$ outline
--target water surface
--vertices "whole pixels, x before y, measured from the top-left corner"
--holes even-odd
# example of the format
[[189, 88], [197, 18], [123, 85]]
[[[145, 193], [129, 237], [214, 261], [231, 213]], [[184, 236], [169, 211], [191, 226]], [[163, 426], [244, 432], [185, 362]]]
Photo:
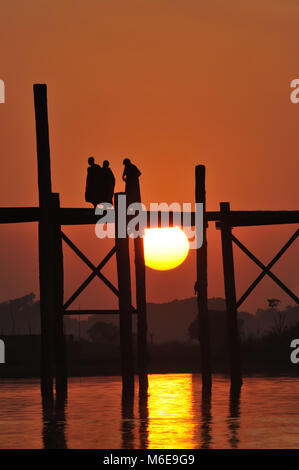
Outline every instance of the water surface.
[[38, 380], [3, 380], [0, 385], [0, 448], [7, 448], [145, 448], [151, 449], [200, 448], [299, 448], [299, 378], [275, 378], [253, 377], [245, 378], [240, 396], [231, 396], [229, 382], [226, 377], [214, 376], [212, 398], [202, 400], [200, 376], [196, 374], [157, 374], [149, 376], [150, 389], [148, 399], [140, 402], [136, 394], [134, 403], [122, 406], [121, 395], [121, 379], [117, 377], [107, 377], [70, 379], [68, 399], [65, 407], [58, 406], [54, 409], [48, 410], [42, 408]]

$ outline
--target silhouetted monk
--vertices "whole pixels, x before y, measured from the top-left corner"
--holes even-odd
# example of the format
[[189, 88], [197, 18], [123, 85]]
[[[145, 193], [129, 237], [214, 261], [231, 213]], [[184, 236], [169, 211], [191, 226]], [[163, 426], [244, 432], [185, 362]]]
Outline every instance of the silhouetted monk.
[[130, 159], [126, 158], [123, 160], [124, 168], [122, 179], [126, 183], [125, 187], [125, 191], [127, 198], [127, 203], [128, 205], [134, 202], [140, 202], [141, 200], [139, 180], [141, 173], [137, 167], [131, 163]]
[[102, 194], [102, 202], [108, 202], [112, 204], [113, 204], [113, 198], [115, 183], [115, 178], [113, 173], [110, 167], [109, 166], [109, 161], [105, 160], [103, 163], [102, 172], [102, 187], [103, 185]]
[[91, 202], [95, 208], [100, 201], [101, 203], [102, 195], [102, 169], [99, 165], [94, 163], [94, 157], [89, 157], [88, 162], [89, 166], [87, 170], [87, 178], [86, 183], [85, 198], [86, 202]]

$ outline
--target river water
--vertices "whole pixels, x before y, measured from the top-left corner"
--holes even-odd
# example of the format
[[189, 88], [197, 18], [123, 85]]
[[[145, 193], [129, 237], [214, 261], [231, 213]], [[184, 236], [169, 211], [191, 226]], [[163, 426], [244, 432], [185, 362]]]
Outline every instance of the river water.
[[212, 397], [202, 400], [200, 374], [155, 374], [149, 376], [149, 395], [147, 400], [139, 402], [137, 394], [133, 405], [122, 405], [121, 396], [121, 377], [106, 377], [70, 379], [68, 400], [64, 407], [57, 406], [55, 410], [42, 410], [38, 380], [2, 380], [0, 384], [0, 448], [96, 448], [100, 449], [127, 448], [131, 449], [222, 448], [299, 448], [299, 378], [246, 377], [240, 396], [230, 396], [230, 386], [227, 378], [214, 375]]

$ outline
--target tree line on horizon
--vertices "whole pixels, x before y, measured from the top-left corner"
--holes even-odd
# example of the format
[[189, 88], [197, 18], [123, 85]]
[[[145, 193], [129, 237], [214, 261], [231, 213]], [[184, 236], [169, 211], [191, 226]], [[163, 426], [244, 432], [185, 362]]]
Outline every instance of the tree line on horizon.
[[[280, 301], [274, 298], [267, 300], [267, 308], [259, 308], [254, 315], [248, 312], [240, 311], [238, 315], [241, 339], [260, 338], [273, 331], [281, 333], [290, 327], [299, 323], [299, 306], [288, 306], [283, 309], [279, 309]], [[181, 331], [182, 322], [185, 323], [185, 341], [196, 340], [198, 336], [196, 297], [182, 300], [176, 300], [162, 304], [148, 303], [148, 310], [149, 324], [153, 320], [149, 333], [151, 342], [157, 340], [159, 325], [165, 329], [171, 324], [171, 328], [175, 333], [176, 329], [175, 317], [181, 316], [177, 329]], [[33, 292], [24, 296], [6, 301], [0, 303], [0, 335], [40, 335], [40, 314], [39, 301]], [[95, 323], [99, 323], [99, 316], [91, 315], [87, 318], [82, 316], [79, 321], [78, 317], [64, 317], [65, 333], [76, 338], [80, 337], [93, 341], [92, 327]], [[209, 298], [210, 320], [213, 330], [222, 330], [225, 323], [225, 301], [221, 298]], [[118, 325], [118, 318], [106, 315], [100, 318], [105, 330], [105, 324]], [[169, 342], [164, 340], [155, 342], [160, 343]]]
[[[238, 317], [240, 330], [242, 362], [244, 373], [286, 373], [297, 374], [297, 367], [290, 362], [290, 341], [295, 338], [299, 338], [299, 307], [293, 305], [280, 310], [277, 298], [274, 303], [268, 301], [268, 309], [258, 309], [255, 316], [247, 312], [240, 312]], [[149, 343], [148, 347], [150, 372], [199, 372], [200, 362], [199, 332], [196, 317], [196, 298], [177, 300], [164, 304], [149, 304]], [[65, 325], [67, 345], [68, 367], [70, 375], [118, 375], [120, 371], [119, 331], [118, 318], [114, 315], [100, 320], [96, 314], [80, 321], [76, 318], [65, 317]], [[39, 302], [32, 293], [22, 297], [0, 303], [0, 336], [4, 338], [7, 349], [7, 367], [1, 371], [8, 377], [39, 376], [40, 342], [40, 321]], [[228, 373], [226, 322], [226, 313], [224, 309], [224, 299], [214, 298], [209, 301], [212, 367], [214, 372]], [[172, 341], [157, 342], [154, 328], [162, 324], [163, 328], [168, 328], [174, 324], [174, 314], [179, 315], [186, 325], [186, 341]], [[186, 316], [186, 307], [191, 311]], [[182, 323], [175, 327], [181, 330]], [[135, 347], [138, 342], [135, 334]], [[151, 316], [155, 320], [151, 324]]]

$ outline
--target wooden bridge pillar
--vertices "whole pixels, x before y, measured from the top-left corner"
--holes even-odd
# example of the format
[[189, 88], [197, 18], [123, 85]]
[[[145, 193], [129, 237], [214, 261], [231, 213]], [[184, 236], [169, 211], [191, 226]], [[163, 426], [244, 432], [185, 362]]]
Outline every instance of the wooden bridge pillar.
[[227, 201], [220, 203], [220, 223], [222, 246], [223, 267], [224, 275], [225, 294], [227, 319], [228, 337], [228, 348], [230, 365], [231, 381], [231, 386], [236, 389], [242, 385], [242, 378], [240, 352], [240, 343], [238, 330], [237, 307], [235, 282], [233, 253], [232, 234], [231, 225], [229, 220], [230, 212], [230, 205]]
[[43, 399], [47, 401], [53, 401], [54, 354], [54, 330], [53, 315], [51, 315], [51, 292], [50, 288], [51, 282], [50, 268], [51, 264], [50, 251], [50, 238], [49, 209], [51, 190], [51, 180], [50, 159], [49, 138], [47, 104], [47, 92], [46, 85], [34, 85], [34, 96], [36, 127], [37, 157], [38, 167], [38, 183], [40, 212], [38, 233], [39, 243], [39, 265], [40, 299], [41, 331], [41, 389]]
[[[115, 240], [117, 251], [116, 250], [117, 272], [118, 280], [119, 302], [120, 324], [120, 342], [121, 362], [122, 378], [123, 394], [125, 397], [134, 394], [134, 367], [133, 344], [132, 319], [131, 294], [131, 281], [130, 268], [129, 245], [129, 241], [127, 233], [127, 217], [126, 215], [127, 205], [122, 205], [121, 198], [126, 193], [115, 193]], [[122, 229], [119, 222], [119, 210], [125, 221], [125, 231], [121, 233]]]
[[198, 314], [198, 319], [200, 335], [201, 366], [202, 372], [202, 385], [207, 390], [211, 389], [212, 384], [210, 350], [210, 333], [208, 311], [208, 292], [207, 269], [207, 234], [206, 200], [205, 179], [205, 165], [197, 165], [195, 169], [195, 193], [196, 203], [203, 203], [203, 243], [201, 247], [196, 250], [197, 264], [197, 292]]
[[39, 273], [40, 295], [40, 307], [41, 329], [41, 389], [43, 400], [47, 402], [53, 402], [54, 358], [54, 319], [51, 310], [51, 295], [50, 286], [51, 278], [49, 270], [49, 265], [51, 261], [49, 258], [50, 246], [49, 227], [45, 215], [41, 213], [38, 230], [39, 246]]
[[63, 264], [60, 226], [56, 222], [54, 218], [53, 209], [59, 209], [59, 195], [52, 193], [51, 178], [49, 136], [47, 102], [47, 90], [46, 85], [35, 84], [34, 92], [38, 171], [39, 207], [40, 212], [39, 221], [39, 269], [40, 291], [41, 337], [41, 388], [43, 400], [49, 402], [53, 401], [53, 380], [56, 373], [56, 391], [66, 390], [67, 379], [66, 374], [66, 364], [64, 343], [62, 310], [63, 304]]
[[135, 261], [136, 294], [137, 312], [137, 333], [138, 355], [139, 392], [140, 396], [146, 395], [148, 388], [147, 363], [147, 318], [146, 295], [145, 267], [144, 252], [144, 245], [143, 238], [138, 237], [134, 239]]
[[[64, 290], [63, 254], [61, 231], [61, 225], [54, 219], [51, 224], [52, 236], [52, 258], [53, 280], [53, 305], [54, 327], [54, 333], [55, 355], [54, 360], [55, 364], [56, 384], [55, 382], [56, 393], [56, 397], [58, 393], [63, 396], [67, 393], [67, 374], [66, 353], [66, 349], [64, 331], [64, 324], [63, 320], [64, 314], [63, 304]], [[51, 197], [52, 201], [51, 208], [58, 211], [60, 207], [59, 193], [52, 193]]]

